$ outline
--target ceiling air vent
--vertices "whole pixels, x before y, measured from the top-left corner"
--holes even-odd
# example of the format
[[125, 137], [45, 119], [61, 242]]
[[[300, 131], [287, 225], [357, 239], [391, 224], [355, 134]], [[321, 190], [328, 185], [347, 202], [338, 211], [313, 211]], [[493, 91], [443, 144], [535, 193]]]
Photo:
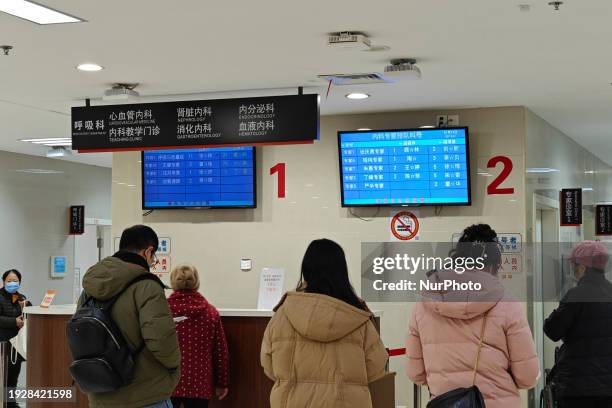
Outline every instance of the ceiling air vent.
[[378, 73], [362, 73], [360, 74], [341, 74], [319, 75], [318, 77], [327, 81], [331, 81], [333, 85], [339, 86], [346, 85], [374, 84], [387, 83], [394, 82], [389, 80], [382, 75]]

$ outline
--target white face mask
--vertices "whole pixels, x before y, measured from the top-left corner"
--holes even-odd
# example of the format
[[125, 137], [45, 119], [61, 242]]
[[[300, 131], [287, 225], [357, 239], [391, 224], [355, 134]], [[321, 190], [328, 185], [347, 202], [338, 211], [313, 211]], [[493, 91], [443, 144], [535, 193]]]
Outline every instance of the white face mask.
[[151, 252], [151, 260], [149, 261], [148, 262], [150, 268], [152, 269], [158, 264], [158, 260], [156, 255], [155, 252]]

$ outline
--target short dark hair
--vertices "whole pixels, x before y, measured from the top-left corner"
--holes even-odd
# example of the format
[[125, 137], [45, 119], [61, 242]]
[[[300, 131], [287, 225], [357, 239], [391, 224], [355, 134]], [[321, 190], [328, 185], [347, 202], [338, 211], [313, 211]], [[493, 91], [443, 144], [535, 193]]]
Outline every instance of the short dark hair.
[[157, 250], [159, 243], [157, 235], [153, 229], [144, 225], [135, 225], [124, 230], [120, 240], [119, 250], [124, 251], [137, 252], [145, 250], [149, 247], [153, 247]]
[[22, 279], [22, 276], [20, 272], [18, 270], [14, 269], [11, 269], [3, 273], [2, 278], [2, 279], [4, 283], [8, 277], [11, 273], [16, 275], [20, 283]]

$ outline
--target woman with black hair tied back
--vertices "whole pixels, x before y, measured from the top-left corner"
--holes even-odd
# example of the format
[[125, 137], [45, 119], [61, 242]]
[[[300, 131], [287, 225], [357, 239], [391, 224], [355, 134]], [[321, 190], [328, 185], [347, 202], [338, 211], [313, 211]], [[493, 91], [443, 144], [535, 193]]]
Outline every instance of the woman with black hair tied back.
[[372, 320], [373, 316], [365, 304], [356, 294], [349, 281], [348, 269], [343, 249], [335, 242], [324, 238], [311, 242], [302, 261], [301, 278], [296, 291], [287, 293], [276, 308], [276, 312], [266, 328], [261, 350], [261, 362], [267, 376], [275, 382], [270, 398], [270, 408], [336, 408], [340, 407], [371, 408], [372, 404], [368, 384], [384, 376], [388, 356]]
[[539, 363], [532, 335], [522, 305], [505, 294], [504, 288], [497, 276], [502, 261], [501, 252], [496, 233], [488, 224], [476, 224], [465, 229], [456, 247], [451, 253], [451, 257], [479, 260], [471, 264], [480, 266], [460, 271], [446, 270], [434, 271], [426, 278], [434, 282], [452, 280], [459, 283], [478, 282], [482, 290], [467, 290], [427, 291], [422, 293], [423, 301], [415, 305], [410, 319], [407, 340], [407, 374], [414, 383], [428, 386], [432, 398], [430, 405], [436, 408], [436, 397], [447, 396], [463, 389], [475, 386], [484, 399], [487, 408], [514, 408], [522, 406], [519, 390], [534, 387], [539, 377]]
[[[29, 304], [24, 295], [19, 292], [21, 284], [22, 276], [20, 272], [14, 269], [5, 272], [2, 276], [3, 286], [0, 290], [0, 341], [5, 344], [6, 359], [4, 363], [8, 365], [7, 372], [7, 388], [16, 388], [18, 379], [21, 369], [21, 365], [24, 359], [10, 343], [9, 340], [15, 337], [24, 325], [23, 314], [23, 308]], [[18, 404], [14, 402], [8, 402], [7, 407], [18, 407]]]

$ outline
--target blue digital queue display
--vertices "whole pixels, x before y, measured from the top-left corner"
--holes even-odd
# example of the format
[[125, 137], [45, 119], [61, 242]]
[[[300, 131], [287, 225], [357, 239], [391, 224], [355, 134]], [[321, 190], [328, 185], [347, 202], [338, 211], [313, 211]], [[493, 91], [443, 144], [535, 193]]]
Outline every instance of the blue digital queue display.
[[469, 145], [467, 128], [451, 128], [447, 129], [424, 129], [381, 131], [338, 132], [341, 178], [342, 206], [356, 206], [447, 205], [467, 205], [471, 204], [469, 170]]
[[142, 157], [143, 187], [143, 209], [152, 209], [202, 207], [256, 207], [254, 147], [225, 147], [223, 148], [210, 148], [144, 151]]

